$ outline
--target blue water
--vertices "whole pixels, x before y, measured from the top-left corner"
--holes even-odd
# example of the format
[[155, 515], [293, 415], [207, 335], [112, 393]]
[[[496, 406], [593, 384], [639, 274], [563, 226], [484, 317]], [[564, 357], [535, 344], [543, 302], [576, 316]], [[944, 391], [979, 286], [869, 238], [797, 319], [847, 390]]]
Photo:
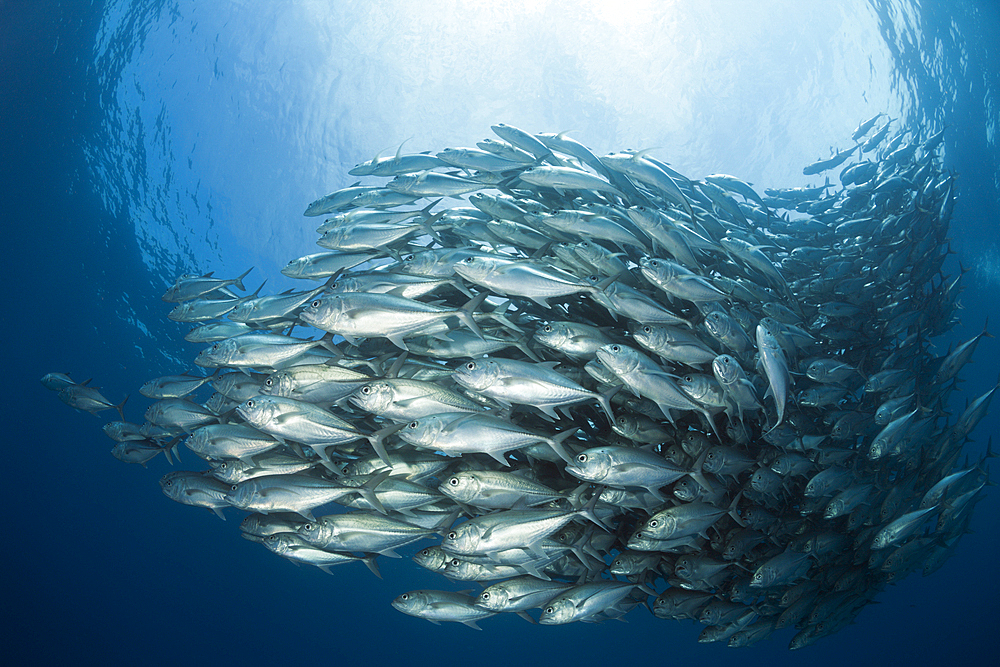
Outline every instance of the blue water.
[[[235, 275], [252, 265], [251, 290], [266, 276], [271, 294], [289, 287], [277, 271], [289, 258], [315, 251], [313, 225], [299, 215], [310, 200], [353, 182], [346, 170], [380, 152], [468, 146], [490, 135], [489, 125], [503, 121], [533, 132], [566, 130], [601, 154], [622, 148], [648, 148], [691, 177], [728, 172], [763, 187], [805, 185], [800, 167], [845, 146], [857, 122], [883, 110], [912, 128], [946, 126], [945, 165], [960, 174], [948, 270], [967, 267], [962, 322], [940, 348], [1000, 322], [1000, 155], [997, 148], [1000, 10], [996, 1], [766, 2], [568, 2], [419, 2], [230, 2], [21, 0], [0, 2], [0, 200], [8, 281], [2, 297], [9, 369], [3, 391], [7, 429], [2, 477], [6, 513], [3, 543], [4, 660], [9, 664], [295, 664], [648, 665], [732, 662], [767, 665], [985, 664], [996, 656], [1000, 571], [996, 492], [981, 504], [956, 556], [928, 579], [915, 575], [885, 590], [852, 626], [800, 653], [787, 653], [788, 631], [745, 651], [695, 643], [701, 626], [660, 621], [639, 608], [620, 624], [532, 627], [515, 617], [487, 619], [480, 633], [459, 625], [436, 626], [398, 613], [388, 603], [399, 592], [442, 583], [407, 560], [382, 559], [383, 582], [360, 567], [344, 566], [334, 577], [284, 561], [238, 536], [236, 512], [224, 523], [209, 513], [164, 498], [156, 481], [169, 468], [161, 456], [147, 470], [115, 461], [98, 419], [69, 409], [36, 381], [47, 371], [69, 372], [78, 382], [91, 376], [113, 402], [131, 392], [126, 414], [137, 422], [146, 404], [136, 390], [144, 380], [186, 368], [196, 350], [181, 339], [187, 327], [169, 322], [160, 295], [179, 272]], [[985, 339], [965, 372], [959, 400], [980, 395], [996, 382], [998, 341]], [[967, 446], [974, 457], [1000, 428], [996, 405]]]

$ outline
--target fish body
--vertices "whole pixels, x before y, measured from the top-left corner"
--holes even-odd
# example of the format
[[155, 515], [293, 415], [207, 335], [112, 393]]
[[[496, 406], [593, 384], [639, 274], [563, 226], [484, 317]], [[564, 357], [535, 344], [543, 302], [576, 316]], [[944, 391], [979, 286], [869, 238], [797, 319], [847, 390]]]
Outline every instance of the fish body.
[[165, 495], [175, 501], [183, 504], [206, 508], [212, 511], [221, 519], [225, 520], [222, 509], [231, 505], [226, 498], [230, 486], [203, 473], [184, 471], [175, 471], [166, 474], [160, 480], [161, 489]]
[[571, 405], [585, 401], [598, 400], [611, 422], [614, 418], [607, 396], [588, 390], [546, 365], [498, 358], [493, 359], [468, 361], [457, 369], [453, 378], [461, 385], [495, 400], [507, 403], [519, 403], [533, 406], [551, 417], [556, 418], [555, 408]]
[[425, 590], [419, 590], [402, 594], [392, 601], [392, 606], [403, 613], [425, 619], [437, 624], [443, 621], [459, 622], [478, 630], [482, 629], [475, 623], [479, 620], [493, 616], [496, 612], [483, 609], [474, 605], [472, 598], [464, 594], [445, 591]]
[[301, 473], [270, 475], [248, 479], [231, 486], [224, 497], [230, 505], [244, 510], [264, 513], [277, 512], [295, 512], [311, 520], [313, 509], [337, 500], [349, 494], [358, 492], [357, 488]]
[[571, 622], [588, 620], [613, 608], [621, 602], [636, 586], [630, 583], [602, 581], [578, 585], [555, 596], [544, 608], [538, 623], [545, 625], [563, 624]]
[[450, 456], [475, 453], [487, 454], [506, 466], [511, 465], [503, 456], [504, 452], [518, 449], [540, 442], [549, 444], [561, 457], [569, 458], [559, 444], [561, 439], [573, 434], [572, 429], [554, 438], [525, 429], [494, 415], [479, 413], [464, 413], [456, 412], [431, 415], [409, 422], [399, 433], [400, 438], [416, 446], [445, 453]]
[[481, 334], [478, 326], [468, 310], [447, 308], [389, 294], [348, 293], [327, 295], [313, 300], [299, 316], [304, 323], [332, 333], [339, 334], [349, 341], [364, 337], [381, 337], [386, 338], [402, 349], [406, 349], [404, 338], [421, 333], [431, 325], [442, 324], [448, 319], [454, 317], [475, 332]]

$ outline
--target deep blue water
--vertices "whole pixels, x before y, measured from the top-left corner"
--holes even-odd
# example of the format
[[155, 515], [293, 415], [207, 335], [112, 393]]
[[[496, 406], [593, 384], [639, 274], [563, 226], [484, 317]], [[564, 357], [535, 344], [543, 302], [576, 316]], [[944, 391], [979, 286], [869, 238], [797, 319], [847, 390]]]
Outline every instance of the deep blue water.
[[[1000, 158], [997, 147], [1000, 11], [996, 2], [763, 2], [752, 11], [736, 2], [612, 3], [495, 3], [474, 11], [457, 2], [375, 3], [364, 10], [346, 2], [217, 3], [0, 1], [0, 195], [9, 282], [2, 299], [10, 370], [3, 394], [9, 429], [2, 476], [7, 515], [3, 554], [5, 655], [10, 664], [313, 664], [369, 661], [379, 664], [653, 664], [734, 661], [744, 665], [937, 664], [957, 659], [980, 665], [996, 655], [1000, 581], [997, 494], [982, 502], [956, 556], [928, 579], [917, 574], [883, 592], [854, 625], [800, 653], [787, 653], [788, 631], [743, 652], [695, 643], [700, 626], [660, 621], [637, 609], [625, 623], [538, 628], [515, 618], [488, 618], [481, 634], [459, 625], [436, 626], [397, 613], [388, 602], [401, 591], [440, 584], [407, 560], [382, 559], [383, 582], [350, 565], [330, 577], [312, 568], [294, 566], [239, 538], [235, 511], [225, 524], [207, 512], [175, 504], [162, 495], [156, 480], [170, 468], [161, 457], [146, 470], [113, 460], [101, 420], [69, 409], [37, 382], [45, 372], [59, 371], [94, 380], [114, 402], [131, 392], [126, 412], [136, 422], [147, 403], [136, 392], [142, 381], [186, 367], [196, 349], [181, 339], [186, 327], [169, 322], [160, 295], [181, 271], [235, 275], [254, 265], [248, 287], [267, 277], [272, 294], [288, 287], [277, 271], [290, 258], [314, 251], [312, 228], [300, 214], [309, 200], [352, 183], [348, 168], [409, 138], [408, 151], [472, 145], [502, 121], [536, 132], [569, 130], [599, 153], [648, 146], [691, 177], [730, 172], [761, 187], [805, 185], [800, 168], [846, 142], [858, 121], [883, 110], [915, 127], [946, 125], [945, 164], [961, 175], [951, 235], [956, 262], [969, 268], [959, 326], [941, 348], [1000, 321]], [[965, 372], [959, 400], [980, 395], [996, 381], [998, 341], [986, 339]], [[996, 405], [967, 448], [976, 457], [1000, 427]]]

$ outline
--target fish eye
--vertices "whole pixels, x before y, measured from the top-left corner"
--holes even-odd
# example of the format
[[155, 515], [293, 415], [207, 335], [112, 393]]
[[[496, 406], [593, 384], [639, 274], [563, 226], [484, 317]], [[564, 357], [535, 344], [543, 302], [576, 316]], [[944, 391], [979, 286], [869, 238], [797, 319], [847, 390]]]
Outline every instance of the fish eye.
[[366, 395], [370, 394], [371, 392], [371, 387], [368, 385], [366, 385], [362, 387], [361, 392]]
[[453, 486], [457, 486], [459, 484], [459, 480], [457, 477], [453, 477], [449, 479], [449, 483]]
[[238, 487], [238, 485], [234, 484], [230, 486], [232, 491], [237, 491]]
[[627, 423], [627, 419], [624, 417], [619, 417], [618, 420], [619, 423], [623, 425], [624, 425]]
[[412, 429], [416, 429], [418, 426], [418, 421], [413, 421], [408, 424], [408, 428]]
[[429, 549], [425, 549], [420, 552], [422, 554], [420, 555], [426, 556], [430, 555], [430, 551]]
[[470, 371], [475, 370], [476, 366], [476, 362], [470, 362], [466, 364], [466, 368]]
[[586, 462], [587, 458], [587, 454], [580, 454], [577, 458], [578, 462], [582, 463]]
[[310, 306], [314, 308], [318, 308], [320, 304], [321, 303], [319, 299], [315, 299], [317, 300], [312, 301], [310, 305]]
[[545, 613], [550, 614], [554, 612], [554, 608], [550, 606], [545, 609]]
[[453, 531], [451, 533], [450, 531], [447, 537], [447, 538], [453, 540], [457, 538], [457, 533]]
[[464, 259], [462, 261], [468, 264], [474, 263], [473, 262], [475, 258], [471, 256], [469, 257], [467, 257]]
[[658, 520], [654, 519], [651, 519], [648, 523], [648, 525], [652, 528], [656, 528], [659, 524]]
[[647, 325], [643, 327], [643, 332], [649, 334], [650, 334], [652, 330], [650, 326]]
[[229, 467], [228, 466], [227, 462], [224, 462], [219, 465], [219, 469], [221, 470], [225, 470]]
[[710, 459], [714, 459], [715, 457], [715, 456], [714, 452], [709, 452], [711, 453], [708, 453], [706, 458]]
[[249, 408], [253, 408], [254, 406], [254, 401], [251, 399], [249, 399], [246, 403], [246, 407]]
[[546, 325], [543, 327], [543, 331], [546, 332], [551, 332], [552, 330], [552, 329], [551, 325]]
[[165, 486], [169, 487], [170, 486], [172, 485], [172, 481], [167, 481], [166, 483], [165, 481]]
[[685, 375], [684, 378], [685, 382], [693, 382], [693, 377], [690, 375]]
[[409, 599], [409, 595], [404, 593], [400, 597], [401, 600], [405, 600], [404, 601]]
[[481, 599], [486, 600], [490, 599], [490, 593], [486, 591], [485, 591], [480, 595]]
[[269, 379], [266, 379], [264, 384], [269, 387], [273, 385], [273, 381], [271, 378], [267, 378]]
[[588, 277], [588, 280], [594, 282], [598, 282], [599, 280], [599, 276], [595, 275], [592, 275]]
[[621, 347], [618, 345], [612, 345], [611, 347], [611, 351], [616, 352], [616, 353], [621, 351]]
[[456, 567], [460, 565], [460, 560], [456, 558], [449, 561], [449, 565]]

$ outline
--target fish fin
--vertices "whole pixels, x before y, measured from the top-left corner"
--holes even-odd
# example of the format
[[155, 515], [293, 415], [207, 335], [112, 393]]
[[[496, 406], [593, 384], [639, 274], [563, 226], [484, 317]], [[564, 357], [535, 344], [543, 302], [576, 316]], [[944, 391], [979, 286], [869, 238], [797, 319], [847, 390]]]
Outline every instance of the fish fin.
[[562, 444], [565, 440], [575, 434], [579, 429], [577, 428], [572, 428], [558, 434], [553, 438], [549, 439], [548, 443], [555, 453], [563, 460], [568, 463], [572, 461], [572, 458]]
[[528, 357], [537, 363], [541, 360], [533, 350], [529, 347], [527, 343], [527, 339], [522, 337], [520, 341], [513, 345]]
[[397, 378], [400, 369], [408, 356], [408, 352], [404, 347], [404, 352], [396, 357], [389, 369], [384, 374], [386, 378]]
[[359, 559], [371, 570], [374, 575], [380, 579], [383, 578], [381, 574], [376, 560], [379, 554], [375, 553], [370, 553]]
[[445, 530], [449, 529], [462, 513], [460, 510], [455, 510], [442, 519], [433, 529], [436, 533], [443, 534]]
[[484, 452], [494, 459], [505, 466], [510, 467], [511, 463], [505, 458], [503, 452]]
[[542, 412], [554, 420], [559, 420], [560, 418], [557, 412], [551, 406], [536, 405], [532, 407], [534, 407]]
[[532, 624], [537, 624], [536, 620], [524, 611], [517, 611], [516, 614], [527, 621]]
[[742, 489], [734, 498], [728, 509], [729, 516], [739, 525], [744, 528], [748, 527], [746, 523], [738, 513], [738, 504], [743, 495]]
[[393, 558], [400, 558], [402, 557], [391, 548], [387, 548], [378, 552], [379, 554]]
[[467, 621], [462, 621], [463, 624], [476, 630], [482, 631], [482, 628], [477, 625], [475, 620], [465, 620]]
[[459, 320], [482, 340], [485, 340], [485, 336], [474, 319], [473, 315], [476, 309], [480, 307], [490, 293], [486, 291], [484, 291], [461, 307], [455, 314]]
[[611, 424], [615, 424], [615, 420], [610, 401], [611, 398], [620, 391], [622, 385], [612, 385], [612, 386], [598, 394], [597, 399], [603, 409], [608, 417]]
[[529, 297], [531, 301], [533, 301], [538, 304], [545, 308], [550, 309], [551, 305], [547, 301], [547, 297]]
[[600, 486], [588, 502], [586, 506], [578, 510], [580, 514], [605, 531], [609, 533], [613, 532], [593, 511], [603, 491], [608, 487]]
[[548, 555], [544, 550], [541, 545], [541, 539], [532, 542], [524, 547], [528, 551], [534, 555], [541, 560], [548, 559]]
[[385, 469], [376, 474], [361, 487], [357, 489], [358, 493], [382, 514], [387, 515], [388, 513], [385, 508], [374, 493], [374, 489], [380, 485], [385, 479], [389, 477], [392, 471], [391, 469]]
[[665, 417], [672, 425], [676, 426], [676, 422], [670, 412], [670, 407], [666, 405], [661, 403], [657, 403], [657, 405]]
[[402, 337], [398, 334], [388, 334], [384, 337], [401, 349], [405, 351], [409, 351]]
[[[119, 413], [123, 422], [125, 420], [123, 412], [123, 408], [129, 397], [127, 394], [124, 399], [117, 405], [113, 406]], [[96, 413], [94, 413], [96, 417]]]
[[233, 283], [236, 287], [242, 291], [246, 291], [242, 281], [254, 268], [253, 266], [246, 271], [235, 279]]
[[226, 520], [226, 518], [222, 511], [222, 509], [218, 507], [213, 507], [212, 510], [218, 517], [224, 521]]
[[[528, 574], [536, 578], [551, 582], [551, 578], [545, 573], [537, 568], [533, 562], [527, 562], [518, 566]], [[546, 555], [546, 560], [549, 558]]]
[[[401, 425], [394, 425], [400, 428], [388, 427], [368, 436], [368, 440], [377, 455], [385, 464], [391, 468], [391, 463], [389, 459], [388, 454], [383, 442], [384, 436], [397, 431], [406, 424]], [[393, 429], [387, 433], [387, 429]]]
[[707, 478], [704, 475], [703, 466], [710, 448], [709, 447], [705, 447], [694, 464], [692, 472], [688, 474], [709, 493], [714, 492], [714, 488]]

